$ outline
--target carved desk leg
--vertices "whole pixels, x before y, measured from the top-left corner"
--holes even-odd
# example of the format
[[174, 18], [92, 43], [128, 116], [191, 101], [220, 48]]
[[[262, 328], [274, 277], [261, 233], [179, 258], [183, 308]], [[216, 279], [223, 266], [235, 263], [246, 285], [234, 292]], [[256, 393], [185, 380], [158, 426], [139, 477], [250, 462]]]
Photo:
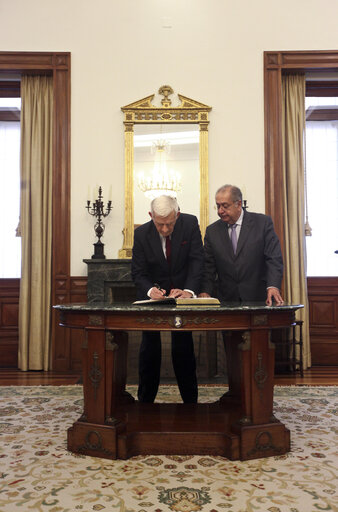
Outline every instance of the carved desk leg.
[[[106, 393], [108, 398], [107, 407], [109, 407], [109, 416], [114, 416], [114, 413], [119, 404], [133, 403], [136, 400], [126, 391], [127, 367], [128, 345], [128, 337], [127, 333], [118, 331], [117, 332], [109, 331], [107, 333], [107, 357], [108, 361], [111, 361], [107, 370], [107, 375], [106, 379], [107, 387]], [[110, 396], [110, 404], [109, 401], [109, 394]]]
[[241, 393], [242, 397], [242, 416], [236, 424], [232, 426], [232, 431], [240, 434], [240, 447], [242, 460], [286, 453], [290, 448], [290, 442], [289, 431], [273, 415], [273, 390], [274, 368], [274, 347], [270, 341], [270, 333], [268, 328], [261, 328], [245, 332], [244, 343], [238, 346], [240, 353]]
[[104, 424], [105, 416], [104, 398], [105, 398], [105, 331], [104, 329], [89, 329], [85, 329], [85, 343], [82, 349], [83, 371], [84, 405], [84, 420], [92, 423]]
[[84, 412], [82, 416], [68, 431], [68, 449], [74, 452], [95, 456], [113, 459], [117, 458], [117, 436], [119, 432], [124, 430], [125, 426], [122, 422], [118, 422], [112, 415], [112, 397], [116, 392], [113, 385], [114, 370], [116, 366], [114, 346], [107, 345], [106, 332], [104, 328], [95, 327], [86, 329], [86, 340], [82, 351], [83, 357]]

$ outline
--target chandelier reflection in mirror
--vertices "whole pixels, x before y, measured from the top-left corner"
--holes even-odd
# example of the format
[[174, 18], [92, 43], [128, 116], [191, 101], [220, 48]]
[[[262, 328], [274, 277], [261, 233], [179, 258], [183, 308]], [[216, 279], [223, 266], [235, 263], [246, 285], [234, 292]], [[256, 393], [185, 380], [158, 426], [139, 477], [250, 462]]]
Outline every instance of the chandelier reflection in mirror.
[[[182, 125], [175, 130], [171, 127], [162, 132], [162, 125], [160, 125], [157, 133], [153, 130], [149, 133], [135, 133], [134, 137], [135, 159], [135, 172], [136, 170], [136, 161], [138, 162], [136, 175], [138, 188], [144, 193], [147, 198], [152, 199], [163, 194], [169, 195], [173, 197], [177, 197], [178, 192], [182, 191], [182, 185], [181, 174], [177, 169], [177, 165], [182, 165], [183, 152], [179, 148], [188, 148], [185, 152], [185, 159], [188, 151], [190, 156], [192, 145], [198, 146], [199, 140], [199, 133], [196, 128], [184, 129]], [[140, 150], [149, 150], [148, 155], [152, 155], [150, 159], [153, 165], [152, 169], [148, 168], [142, 169], [147, 164], [148, 157], [140, 157]]]
[[169, 168], [170, 164], [168, 158], [170, 151], [170, 143], [166, 140], [163, 139], [152, 142], [151, 151], [154, 156], [154, 165], [151, 173], [147, 175], [142, 171], [138, 173], [138, 186], [148, 199], [153, 199], [161, 195], [169, 195], [176, 198], [179, 191], [181, 191], [181, 176], [179, 172]]

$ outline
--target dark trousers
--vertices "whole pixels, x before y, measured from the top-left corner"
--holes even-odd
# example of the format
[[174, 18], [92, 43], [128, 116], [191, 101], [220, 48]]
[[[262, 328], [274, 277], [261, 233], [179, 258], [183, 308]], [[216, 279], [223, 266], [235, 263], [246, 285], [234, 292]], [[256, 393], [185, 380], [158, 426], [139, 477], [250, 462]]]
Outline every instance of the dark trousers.
[[[171, 332], [171, 339], [172, 337], [171, 348], [172, 362], [180, 393], [184, 403], [196, 403], [198, 394], [196, 371], [196, 366], [192, 334], [191, 332]], [[140, 402], [145, 402], [152, 403], [155, 399], [157, 393], [160, 380], [161, 356], [161, 343], [160, 332], [146, 331], [142, 333], [142, 339], [139, 357], [139, 379], [138, 398]]]
[[228, 390], [227, 395], [231, 396], [236, 397], [240, 400], [242, 392], [241, 385], [241, 375], [238, 369], [241, 367], [240, 354], [241, 351], [238, 349], [238, 345], [244, 342], [243, 337], [243, 331], [222, 331], [223, 341], [224, 346], [225, 350], [227, 371], [229, 391]]

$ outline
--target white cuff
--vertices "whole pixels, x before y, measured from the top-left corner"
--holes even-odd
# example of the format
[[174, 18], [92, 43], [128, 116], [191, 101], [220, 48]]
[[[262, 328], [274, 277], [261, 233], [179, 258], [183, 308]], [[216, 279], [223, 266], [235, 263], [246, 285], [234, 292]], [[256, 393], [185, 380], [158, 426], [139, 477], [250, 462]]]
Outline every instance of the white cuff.
[[196, 298], [196, 295], [192, 290], [186, 289], [183, 290], [192, 294], [192, 298]]

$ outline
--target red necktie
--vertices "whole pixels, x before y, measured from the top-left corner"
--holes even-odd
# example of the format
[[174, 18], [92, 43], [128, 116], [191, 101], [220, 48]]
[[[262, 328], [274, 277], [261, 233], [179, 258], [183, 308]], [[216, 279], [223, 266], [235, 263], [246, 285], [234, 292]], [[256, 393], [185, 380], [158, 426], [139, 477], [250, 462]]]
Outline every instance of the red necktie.
[[171, 260], [171, 241], [170, 236], [166, 236], [165, 247], [166, 245], [166, 258], [169, 266], [170, 266]]

